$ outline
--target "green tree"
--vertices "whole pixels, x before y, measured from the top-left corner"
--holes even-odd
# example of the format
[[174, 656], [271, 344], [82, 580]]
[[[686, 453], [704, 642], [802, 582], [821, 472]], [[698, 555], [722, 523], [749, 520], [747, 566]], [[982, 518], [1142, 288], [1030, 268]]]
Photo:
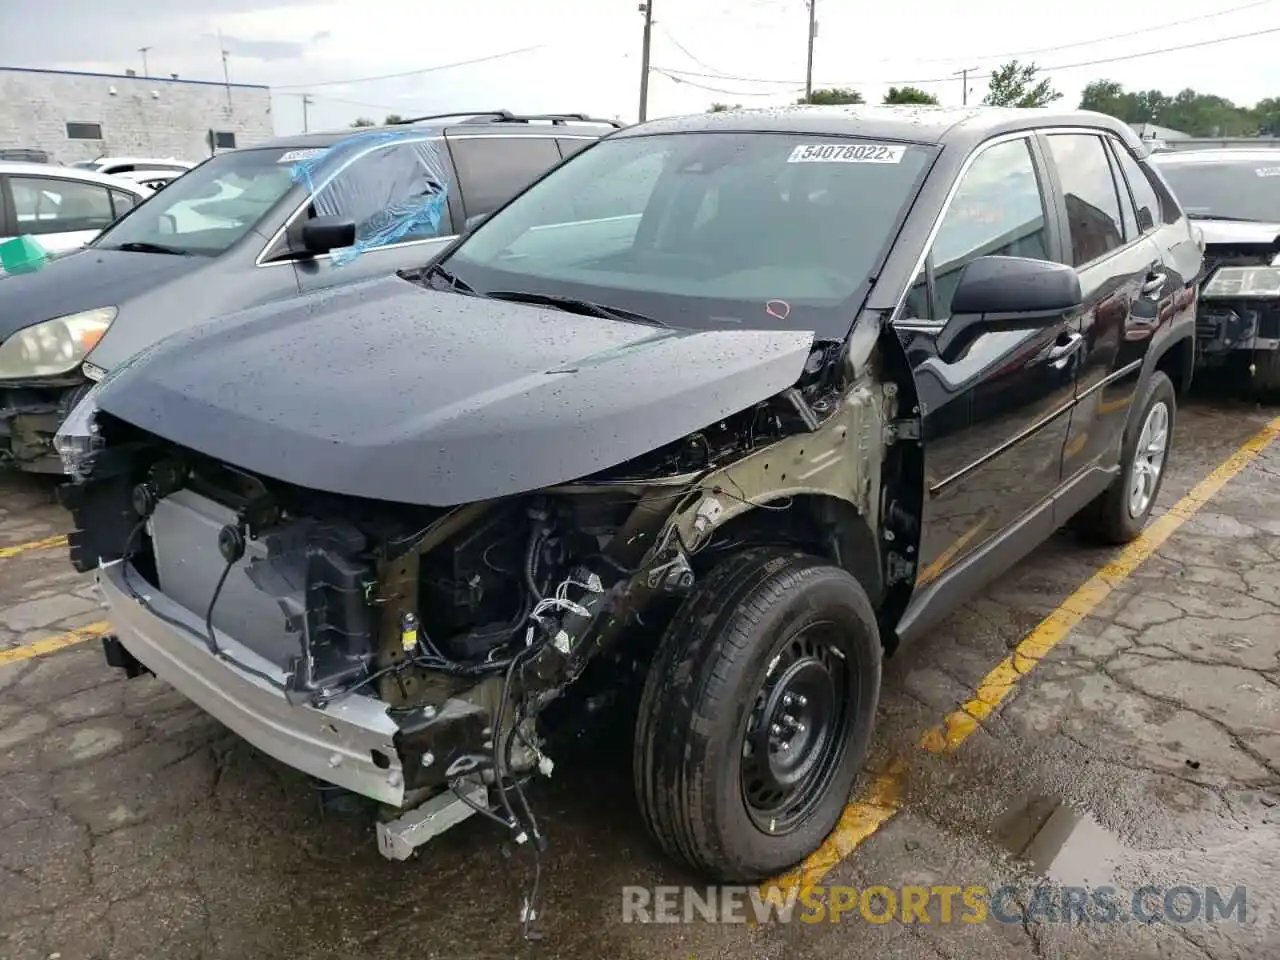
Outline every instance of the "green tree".
[[393, 125], [405, 123], [405, 119], [400, 114], [392, 113], [387, 115], [383, 121], [384, 125]]
[[1258, 133], [1267, 136], [1280, 136], [1280, 98], [1272, 97], [1259, 101], [1254, 107], [1253, 112], [1258, 122]]
[[1037, 79], [1038, 67], [1033, 63], [1024, 64], [1017, 60], [1012, 60], [993, 72], [989, 80], [989, 92], [982, 102], [987, 105], [1011, 107], [1041, 107], [1060, 99], [1063, 94], [1053, 89], [1050, 79]]
[[354, 128], [362, 128], [374, 126], [374, 123], [370, 118], [360, 117], [351, 122], [350, 126]]
[[730, 105], [722, 102], [713, 102], [706, 112], [711, 113], [726, 112], [741, 108], [741, 104]]
[[1080, 105], [1082, 109], [1098, 110], [1130, 124], [1153, 123], [1195, 136], [1251, 136], [1272, 131], [1280, 135], [1280, 100], [1273, 98], [1264, 99], [1251, 108], [1238, 105], [1227, 99], [1187, 88], [1171, 96], [1159, 90], [1128, 92], [1117, 82], [1099, 79], [1089, 84], [1083, 92]]
[[915, 87], [909, 86], [890, 87], [883, 100], [883, 104], [920, 104], [935, 105], [939, 102], [935, 96]]
[[815, 89], [808, 98], [802, 97], [796, 103], [803, 104], [839, 105], [844, 104], [861, 104], [866, 103], [861, 93], [855, 90], [846, 88], [828, 88], [826, 89]]

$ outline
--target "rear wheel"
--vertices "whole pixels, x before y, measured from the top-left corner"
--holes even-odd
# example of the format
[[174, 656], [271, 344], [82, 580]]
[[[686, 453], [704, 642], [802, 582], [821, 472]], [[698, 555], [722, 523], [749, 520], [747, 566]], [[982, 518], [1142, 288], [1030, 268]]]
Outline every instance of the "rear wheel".
[[1174, 388], [1168, 376], [1161, 371], [1154, 371], [1139, 395], [1137, 406], [1138, 412], [1124, 441], [1121, 474], [1106, 491], [1083, 509], [1073, 521], [1073, 526], [1087, 539], [1110, 545], [1120, 545], [1134, 540], [1145, 527], [1161, 488], [1175, 419], [1176, 403]]
[[649, 829], [668, 854], [723, 882], [753, 882], [786, 870], [817, 848], [837, 823], [869, 747], [879, 693], [882, 653], [874, 612], [865, 592], [851, 575], [816, 558], [789, 550], [747, 550], [721, 563], [695, 589], [672, 620], [649, 671], [635, 728], [634, 773], [638, 804]]

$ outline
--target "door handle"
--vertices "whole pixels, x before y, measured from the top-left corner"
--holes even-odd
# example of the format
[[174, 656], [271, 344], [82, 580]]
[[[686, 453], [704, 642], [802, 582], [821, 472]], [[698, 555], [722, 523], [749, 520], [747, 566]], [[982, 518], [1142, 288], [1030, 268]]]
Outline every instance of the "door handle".
[[1078, 332], [1071, 332], [1064, 335], [1049, 352], [1048, 357], [1049, 364], [1056, 369], [1061, 370], [1065, 369], [1073, 355], [1080, 350], [1085, 341], [1083, 334]]
[[1157, 299], [1163, 290], [1167, 280], [1167, 274], [1160, 272], [1153, 272], [1148, 274], [1141, 288], [1142, 296], [1149, 299]]

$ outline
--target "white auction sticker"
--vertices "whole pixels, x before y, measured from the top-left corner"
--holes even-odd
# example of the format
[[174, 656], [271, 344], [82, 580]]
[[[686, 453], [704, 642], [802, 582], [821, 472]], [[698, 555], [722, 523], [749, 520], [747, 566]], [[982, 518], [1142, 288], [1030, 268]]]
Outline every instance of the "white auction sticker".
[[788, 158], [787, 163], [823, 162], [838, 163], [900, 163], [905, 153], [905, 147], [873, 144], [852, 144], [846, 145], [826, 144], [798, 145]]
[[299, 149], [287, 151], [277, 161], [277, 163], [291, 163], [311, 159], [325, 152], [325, 148], [313, 148], [311, 149]]
[[1266, 168], [1257, 168], [1255, 171], [1257, 176], [1262, 177], [1280, 176], [1280, 167], [1268, 167]]

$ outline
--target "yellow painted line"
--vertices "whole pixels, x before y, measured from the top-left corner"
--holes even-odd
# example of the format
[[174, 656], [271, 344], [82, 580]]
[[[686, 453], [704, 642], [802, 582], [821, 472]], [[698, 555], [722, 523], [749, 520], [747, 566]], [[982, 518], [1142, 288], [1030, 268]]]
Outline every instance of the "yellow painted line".
[[0, 559], [8, 559], [28, 552], [67, 545], [67, 536], [60, 535], [7, 547], [0, 547]]
[[[1147, 559], [1271, 444], [1280, 436], [1280, 418], [1274, 419], [1206, 477], [1168, 511], [1150, 523], [1138, 538], [1122, 548], [1114, 559], [1083, 584], [1016, 646], [1013, 652], [983, 678], [971, 699], [924, 735], [919, 746], [932, 753], [950, 752], [961, 746], [1014, 690], [1018, 682]], [[866, 797], [848, 804], [839, 824], [823, 845], [795, 870], [762, 884], [761, 895], [767, 900], [784, 902], [817, 885], [843, 860], [898, 812], [906, 782], [906, 763], [899, 758], [875, 777]]]
[[83, 627], [7, 650], [0, 651], [0, 666], [49, 654], [101, 636], [110, 631], [110, 624], [104, 620]]

